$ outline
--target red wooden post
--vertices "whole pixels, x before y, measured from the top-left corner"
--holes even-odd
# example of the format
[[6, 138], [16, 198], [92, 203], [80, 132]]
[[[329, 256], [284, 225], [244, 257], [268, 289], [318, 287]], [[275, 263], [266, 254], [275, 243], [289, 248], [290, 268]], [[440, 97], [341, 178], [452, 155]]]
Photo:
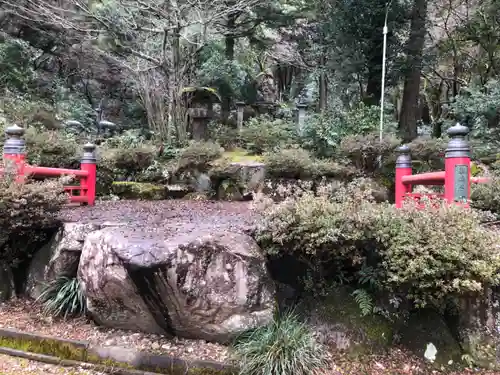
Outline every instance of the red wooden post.
[[80, 181], [82, 192], [86, 197], [86, 203], [91, 206], [95, 205], [96, 191], [96, 156], [95, 151], [96, 147], [93, 143], [88, 143], [83, 146], [84, 152], [81, 161], [81, 171], [87, 171], [88, 175], [86, 177], [82, 177]]
[[15, 168], [16, 177], [16, 181], [21, 182], [24, 180], [24, 171], [26, 162], [25, 143], [23, 137], [25, 130], [17, 125], [14, 125], [6, 129], [6, 136], [7, 138], [4, 144], [3, 151], [3, 158], [6, 169], [11, 168]]
[[395, 183], [395, 204], [397, 208], [401, 208], [403, 204], [406, 194], [412, 192], [412, 186], [408, 184], [404, 184], [402, 180], [403, 176], [412, 175], [412, 163], [411, 159], [410, 150], [407, 145], [402, 145], [396, 149], [399, 154], [396, 160]]
[[447, 132], [450, 138], [445, 154], [445, 199], [449, 204], [456, 203], [468, 206], [471, 191], [470, 187], [471, 183], [470, 168], [470, 148], [466, 138], [469, 132], [468, 128], [457, 123], [454, 127], [449, 128]]

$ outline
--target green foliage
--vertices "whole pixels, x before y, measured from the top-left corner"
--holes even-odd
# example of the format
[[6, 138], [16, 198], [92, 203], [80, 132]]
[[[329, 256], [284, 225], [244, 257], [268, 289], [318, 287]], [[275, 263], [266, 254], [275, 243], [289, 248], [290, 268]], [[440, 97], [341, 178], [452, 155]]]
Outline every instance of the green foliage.
[[34, 74], [31, 63], [32, 55], [28, 43], [15, 39], [8, 39], [5, 41], [0, 43], [0, 88], [7, 88], [21, 90], [26, 90], [34, 77]]
[[347, 282], [362, 285], [364, 274], [369, 266], [375, 287], [389, 293], [404, 296], [417, 306], [431, 305], [443, 308], [447, 298], [480, 293], [488, 286], [500, 284], [500, 254], [496, 246], [500, 238], [498, 233], [482, 226], [481, 216], [475, 211], [454, 206], [420, 209], [409, 204], [405, 209], [397, 209], [389, 203], [374, 204], [371, 190], [359, 189], [360, 183], [356, 181], [351, 184], [334, 192], [332, 196], [317, 196], [307, 193], [298, 198], [290, 198], [281, 203], [267, 208], [263, 213], [263, 219], [257, 230], [257, 238], [265, 251], [271, 254], [289, 253], [320, 270], [321, 277], [337, 277], [345, 274]]
[[157, 164], [155, 160], [155, 151], [152, 147], [140, 146], [139, 147], [98, 149], [99, 153], [99, 159], [97, 171], [97, 190], [98, 194], [106, 195], [110, 193], [113, 181], [123, 181], [144, 179], [145, 171], [149, 175], [155, 174], [153, 168]]
[[83, 151], [76, 138], [63, 132], [49, 131], [41, 131], [34, 128], [27, 128], [25, 137], [28, 162], [33, 165], [38, 165], [47, 167], [68, 168], [79, 168], [80, 160], [80, 155]]
[[374, 304], [372, 296], [364, 289], [357, 289], [352, 293], [355, 301], [358, 305], [361, 311], [361, 315], [364, 316], [370, 315], [373, 312], [374, 308]]
[[471, 191], [471, 206], [477, 209], [485, 211], [489, 211], [496, 215], [500, 215], [500, 179], [496, 176], [491, 176], [491, 182], [487, 183], [477, 184], [472, 184]]
[[245, 124], [240, 136], [240, 145], [254, 154], [260, 154], [277, 150], [279, 148], [290, 146], [296, 143], [296, 126], [289, 122], [278, 119], [273, 120], [268, 116], [260, 116], [249, 119]]
[[220, 144], [223, 148], [228, 150], [233, 149], [239, 147], [241, 142], [239, 133], [237, 129], [231, 126], [213, 122], [209, 126], [210, 135], [210, 139], [211, 139]]
[[177, 168], [178, 172], [189, 170], [196, 170], [201, 171], [208, 170], [211, 162], [221, 157], [223, 150], [218, 144], [211, 142], [191, 142], [189, 146], [181, 150], [179, 154]]
[[395, 148], [402, 142], [393, 135], [385, 135], [380, 143], [379, 134], [373, 133], [365, 135], [348, 136], [342, 139], [337, 151], [337, 155], [341, 158], [347, 159], [354, 166], [358, 169], [368, 174], [372, 174], [379, 168], [378, 157], [382, 156], [383, 163], [387, 164], [395, 158]]
[[243, 335], [232, 347], [233, 356], [239, 368], [239, 375], [312, 375], [326, 366], [326, 349], [316, 341], [314, 336], [305, 323], [300, 322], [297, 316], [292, 313], [286, 313], [268, 325]]
[[408, 145], [410, 149], [414, 168], [416, 173], [431, 171], [442, 170], [444, 169], [444, 152], [447, 146], [447, 140], [439, 138], [429, 138], [419, 137], [414, 140]]
[[60, 82], [54, 82], [55, 87], [53, 94], [53, 100], [56, 104], [55, 110], [57, 110], [58, 117], [63, 120], [75, 120], [81, 123], [84, 128], [77, 129], [67, 128], [66, 130], [77, 134], [88, 133], [95, 133], [96, 131], [95, 118], [96, 120], [96, 114], [94, 110], [87, 100], [80, 93], [72, 91]]
[[329, 178], [350, 179], [355, 175], [355, 171], [349, 168], [327, 160], [319, 160], [312, 157], [308, 151], [296, 147], [291, 149], [281, 149], [277, 151], [264, 154], [264, 162], [266, 166], [266, 173], [271, 176], [281, 178], [306, 179], [312, 179], [324, 177]]
[[111, 138], [107, 138], [103, 143], [103, 147], [110, 148], [120, 148], [124, 149], [145, 147], [146, 146], [151, 146], [151, 143], [147, 141], [146, 137], [140, 130], [136, 129], [137, 130], [127, 130], [120, 134]]
[[498, 124], [498, 109], [500, 106], [500, 83], [496, 80], [490, 80], [484, 86], [474, 85], [464, 88], [462, 93], [454, 98], [453, 102], [449, 105], [453, 115], [472, 129], [471, 137], [480, 140], [476, 152], [481, 152], [482, 154], [495, 153], [500, 145], [500, 135], [497, 128]]
[[130, 175], [133, 175], [146, 169], [153, 164], [155, 156], [155, 150], [150, 147], [132, 147], [130, 148], [119, 148], [109, 149], [105, 151], [107, 155], [106, 154], [105, 161], [111, 163], [114, 169], [123, 171]]
[[237, 60], [228, 60], [224, 53], [224, 45], [216, 41], [211, 41], [202, 51], [200, 58], [201, 62], [200, 67], [196, 72], [201, 85], [216, 87], [218, 92], [224, 97], [230, 97], [234, 100], [247, 100], [251, 98], [244, 97], [245, 87], [251, 84], [251, 66], [245, 66], [245, 64]]
[[[35, 242], [43, 235], [45, 230], [55, 227], [59, 224], [58, 213], [63, 204], [67, 202], [67, 196], [64, 192], [62, 182], [58, 180], [48, 180], [41, 182], [28, 181], [23, 183], [14, 181], [14, 176], [6, 171], [0, 181], [0, 229], [0, 258], [5, 263], [14, 267], [18, 262], [26, 259], [33, 254], [34, 248], [30, 246], [30, 241]], [[12, 167], [6, 166], [8, 171]]]
[[75, 277], [67, 277], [63, 276], [56, 279], [46, 285], [37, 301], [42, 303], [44, 313], [55, 317], [62, 317], [65, 319], [85, 315], [86, 311], [86, 301], [78, 279]]
[[[312, 150], [319, 156], [332, 156], [344, 138], [349, 136], [366, 135], [375, 131], [379, 125], [379, 108], [374, 106], [366, 106], [362, 104], [352, 110], [345, 112], [340, 109], [331, 110], [327, 112], [311, 116], [306, 123], [302, 136], [302, 142], [305, 148]], [[386, 122], [385, 127], [386, 131], [395, 124]]]

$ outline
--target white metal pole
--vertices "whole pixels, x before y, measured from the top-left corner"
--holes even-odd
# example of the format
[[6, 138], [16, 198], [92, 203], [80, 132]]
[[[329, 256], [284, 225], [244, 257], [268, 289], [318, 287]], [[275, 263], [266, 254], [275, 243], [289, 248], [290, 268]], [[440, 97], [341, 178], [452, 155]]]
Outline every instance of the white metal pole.
[[[385, 93], [385, 86], [386, 64], [387, 37], [388, 31], [388, 14], [389, 8], [393, 0], [386, 4], [386, 11], [384, 24], [383, 31], [383, 46], [382, 67], [381, 88], [380, 111], [379, 136], [380, 143], [382, 143], [383, 139], [384, 115]], [[378, 160], [380, 168], [382, 165], [382, 155], [379, 155], [379, 160]]]

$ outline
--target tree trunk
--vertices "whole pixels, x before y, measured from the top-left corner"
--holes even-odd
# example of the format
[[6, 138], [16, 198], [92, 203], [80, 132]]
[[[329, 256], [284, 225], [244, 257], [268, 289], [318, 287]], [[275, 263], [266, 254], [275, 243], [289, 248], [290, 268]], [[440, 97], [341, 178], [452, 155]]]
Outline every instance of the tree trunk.
[[380, 105], [381, 93], [381, 77], [382, 71], [383, 49], [383, 34], [377, 32], [371, 43], [371, 53], [367, 56], [369, 59], [367, 63], [368, 65], [367, 84], [363, 99], [364, 104], [369, 106], [373, 105], [376, 106]]
[[320, 58], [320, 63], [321, 69], [319, 77], [319, 111], [322, 112], [326, 110], [327, 106], [327, 100], [328, 92], [326, 72], [326, 60], [325, 53], [323, 53]]
[[412, 12], [410, 34], [407, 46], [407, 70], [405, 77], [402, 106], [401, 115], [399, 125], [401, 136], [406, 143], [417, 137], [417, 122], [418, 104], [420, 93], [420, 83], [422, 67], [422, 56], [426, 32], [427, 0], [414, 0]]
[[172, 82], [169, 86], [171, 87], [170, 94], [171, 92], [170, 105], [170, 117], [172, 121], [171, 124], [175, 127], [177, 141], [184, 141], [186, 138], [186, 129], [187, 125], [184, 118], [183, 119], [181, 108], [180, 97], [180, 93], [182, 89], [181, 84], [181, 70], [180, 66], [181, 60], [180, 37], [180, 26], [178, 26], [173, 35], [172, 46]]
[[[233, 15], [229, 15], [227, 20], [226, 27], [229, 33], [225, 38], [225, 57], [227, 61], [231, 62], [234, 60], [235, 50], [235, 38], [230, 31], [235, 28], [237, 15], [235, 14]], [[221, 93], [222, 98], [221, 107], [221, 115], [223, 122], [226, 122], [229, 117], [231, 105], [231, 98], [229, 90], [224, 90]]]

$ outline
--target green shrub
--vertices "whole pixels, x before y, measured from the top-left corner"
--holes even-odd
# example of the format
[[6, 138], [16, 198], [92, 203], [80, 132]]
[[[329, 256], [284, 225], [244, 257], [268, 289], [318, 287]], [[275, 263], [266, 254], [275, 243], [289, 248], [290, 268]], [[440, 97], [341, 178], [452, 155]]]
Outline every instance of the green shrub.
[[471, 191], [471, 206], [474, 208], [485, 211], [489, 211], [498, 216], [500, 213], [500, 179], [496, 176], [491, 176], [491, 182], [487, 183], [477, 184], [472, 184]]
[[244, 125], [240, 137], [241, 146], [254, 154], [260, 154], [277, 150], [279, 148], [285, 148], [290, 146], [297, 142], [296, 129], [296, 125], [286, 121], [278, 119], [272, 119], [268, 116], [259, 116], [261, 117], [250, 118]]
[[152, 146], [152, 144], [146, 140], [145, 136], [140, 131], [136, 130], [128, 130], [118, 135], [111, 138], [107, 138], [102, 145], [104, 148], [117, 149], [121, 149], [142, 148]]
[[364, 135], [348, 136], [342, 139], [336, 153], [341, 158], [346, 159], [357, 169], [369, 174], [372, 174], [379, 169], [378, 158], [381, 154], [384, 165], [393, 165], [396, 156], [395, 151], [396, 147], [401, 143], [399, 139], [391, 135], [385, 135], [380, 143], [379, 135], [375, 133]]
[[42, 131], [32, 128], [28, 128], [25, 135], [27, 155], [28, 162], [33, 165], [37, 165], [46, 167], [65, 168], [79, 168], [80, 162], [80, 157], [83, 150], [83, 141], [81, 144], [74, 138], [62, 132], [48, 131]]
[[404, 209], [396, 209], [393, 205], [385, 203], [380, 204], [374, 203], [371, 189], [359, 189], [360, 182], [356, 182], [336, 191], [332, 197], [304, 194], [298, 198], [292, 198], [266, 209], [263, 213], [263, 219], [257, 230], [256, 236], [263, 249], [270, 254], [288, 253], [299, 259], [305, 260], [320, 277], [341, 277], [347, 282], [357, 285], [364, 284], [368, 272], [373, 285], [378, 285], [383, 291], [406, 297], [411, 302], [418, 306], [432, 305], [442, 307], [447, 298], [469, 294], [480, 293], [486, 286], [499, 285], [500, 253], [497, 245], [500, 239], [499, 233], [481, 226], [481, 215], [473, 210], [452, 206], [422, 209], [409, 205]]
[[56, 180], [48, 180], [41, 182], [26, 181], [25, 183], [15, 182], [12, 175], [6, 173], [0, 180], [0, 229], [0, 259], [4, 264], [15, 266], [21, 261], [28, 259], [34, 253], [34, 248], [29, 245], [39, 240], [43, 240], [47, 229], [53, 228], [59, 225], [58, 213], [63, 204], [67, 202], [68, 197], [64, 192], [62, 181]]
[[130, 148], [119, 148], [103, 150], [105, 162], [110, 163], [113, 169], [125, 171], [132, 175], [142, 171], [152, 165], [155, 158], [155, 150], [151, 147], [134, 147]]
[[43, 304], [43, 311], [46, 315], [50, 315], [56, 317], [70, 318], [80, 316], [86, 314], [86, 300], [77, 277], [59, 277], [46, 285], [37, 301]]
[[209, 126], [210, 138], [222, 146], [224, 149], [229, 150], [239, 147], [241, 145], [241, 141], [238, 129], [231, 126], [218, 123], [211, 123]]
[[271, 176], [278, 178], [303, 179], [311, 179], [323, 177], [328, 178], [350, 179], [355, 175], [355, 171], [349, 168], [328, 160], [319, 160], [312, 157], [309, 152], [303, 149], [292, 148], [290, 149], [282, 149], [275, 152], [269, 152], [264, 155], [264, 162], [266, 166], [266, 173]]
[[419, 173], [431, 171], [444, 170], [444, 154], [448, 141], [440, 138], [429, 138], [419, 137], [414, 140], [408, 145], [410, 149], [415, 173]]
[[218, 144], [211, 142], [205, 142], [193, 142], [187, 147], [181, 150], [178, 157], [177, 170], [181, 172], [188, 170], [195, 170], [204, 171], [209, 169], [211, 162], [221, 157], [224, 150]]
[[[301, 138], [303, 147], [314, 152], [317, 157], [330, 157], [334, 155], [337, 148], [345, 137], [366, 135], [376, 131], [379, 125], [380, 108], [375, 106], [365, 106], [362, 102], [359, 106], [349, 111], [344, 111], [340, 109], [331, 110], [327, 112], [312, 115], [307, 120]], [[394, 123], [390, 121], [390, 116], [386, 116], [385, 130], [394, 128]]]
[[152, 167], [155, 163], [155, 150], [151, 147], [112, 148], [108, 149], [102, 147], [97, 150], [99, 157], [97, 171], [97, 191], [99, 195], [106, 195], [110, 193], [113, 181], [135, 180], [143, 177], [144, 171]]
[[293, 313], [287, 313], [265, 327], [259, 328], [241, 337], [232, 347], [233, 356], [239, 368], [239, 375], [310, 375], [326, 367], [326, 349], [316, 341], [313, 333]]
[[0, 43], [0, 70], [2, 73], [0, 76], [0, 89], [8, 88], [20, 90], [25, 90], [28, 88], [34, 77], [34, 72], [33, 67], [30, 63], [33, 51], [28, 43], [17, 39], [12, 39], [8, 38]]

